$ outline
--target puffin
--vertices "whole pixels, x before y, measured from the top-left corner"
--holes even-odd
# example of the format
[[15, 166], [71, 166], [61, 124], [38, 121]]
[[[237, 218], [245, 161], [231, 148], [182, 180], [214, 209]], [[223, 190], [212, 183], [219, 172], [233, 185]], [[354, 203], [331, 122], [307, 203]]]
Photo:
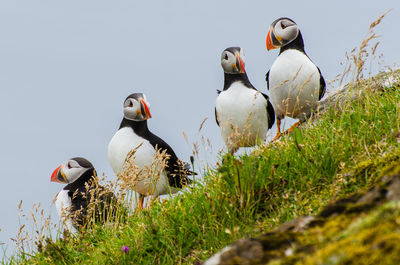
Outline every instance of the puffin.
[[[109, 143], [108, 148], [108, 160], [115, 174], [118, 176], [123, 173], [123, 167], [128, 155], [134, 150], [134, 164], [137, 168], [137, 176], [135, 176], [134, 190], [139, 194], [139, 199], [138, 208], [142, 211], [145, 196], [157, 196], [171, 193], [175, 193], [192, 182], [187, 176], [197, 173], [190, 171], [190, 166], [179, 159], [172, 148], [163, 140], [151, 132], [148, 127], [147, 120], [151, 118], [150, 105], [146, 97], [143, 93], [133, 93], [126, 98], [123, 105], [123, 118], [119, 128]], [[160, 152], [166, 156], [166, 164], [160, 166], [160, 170], [154, 174], [149, 171]]]
[[265, 141], [267, 131], [273, 126], [275, 119], [274, 109], [267, 95], [257, 90], [250, 82], [245, 70], [245, 62], [243, 49], [239, 47], [229, 47], [222, 52], [221, 59], [221, 63], [224, 73], [224, 85], [222, 91], [217, 90], [218, 95], [216, 100], [215, 113], [216, 122], [220, 129], [221, 135], [227, 147], [230, 154], [234, 154], [240, 147], [251, 147]]
[[58, 214], [65, 224], [67, 228], [71, 233], [75, 234], [88, 224], [92, 222], [104, 222], [112, 216], [115, 215], [117, 199], [113, 193], [97, 183], [97, 174], [91, 162], [84, 158], [80, 157], [73, 157], [55, 169], [51, 176], [51, 182], [55, 182], [67, 184], [56, 196], [55, 204]]
[[269, 91], [270, 99], [275, 111], [277, 120], [277, 133], [273, 140], [277, 140], [282, 134], [280, 128], [281, 120], [286, 116], [300, 120], [284, 133], [292, 131], [307, 119], [312, 113], [316, 106], [316, 103], [324, 96], [326, 89], [325, 81], [320, 70], [311, 60], [305, 52], [303, 38], [299, 28], [291, 18], [283, 17], [274, 21], [271, 25], [267, 34], [266, 45], [268, 51], [273, 49], [280, 48], [279, 54], [266, 75], [267, 87]]

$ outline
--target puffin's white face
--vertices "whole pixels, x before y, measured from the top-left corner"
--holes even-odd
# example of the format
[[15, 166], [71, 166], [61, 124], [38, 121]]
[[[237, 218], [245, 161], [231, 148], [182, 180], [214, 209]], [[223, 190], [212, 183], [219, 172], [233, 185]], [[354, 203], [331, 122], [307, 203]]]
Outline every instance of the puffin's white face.
[[127, 97], [127, 98], [124, 103], [124, 117], [129, 120], [138, 121], [143, 121], [148, 119], [151, 118], [150, 109], [150, 104], [149, 104], [145, 95], [141, 93], [136, 93]]
[[52, 174], [51, 179], [51, 181], [55, 182], [64, 183], [72, 183], [76, 181], [78, 179], [86, 172], [89, 170], [95, 171], [91, 163], [87, 160], [83, 158], [72, 158], [58, 167]]
[[267, 39], [266, 41], [268, 50], [282, 47], [294, 40], [298, 36], [299, 32], [299, 28], [295, 22], [288, 18], [281, 18], [276, 20], [271, 24], [271, 25], [270, 29], [267, 35]]
[[239, 47], [231, 47], [224, 50], [221, 56], [221, 61], [222, 69], [223, 67], [225, 73], [234, 74], [246, 73], [245, 72], [245, 60], [243, 51], [244, 50]]

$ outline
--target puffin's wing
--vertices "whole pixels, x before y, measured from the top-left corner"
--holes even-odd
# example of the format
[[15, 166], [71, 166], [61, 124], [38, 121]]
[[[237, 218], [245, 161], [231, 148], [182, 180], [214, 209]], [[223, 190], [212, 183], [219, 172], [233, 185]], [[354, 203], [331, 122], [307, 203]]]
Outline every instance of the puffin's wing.
[[320, 85], [319, 96], [319, 100], [321, 100], [321, 99], [324, 95], [326, 91], [326, 84], [324, 79], [319, 68], [317, 67], [318, 70], [320, 75]]
[[[268, 95], [264, 94], [265, 93], [259, 92], [263, 95], [267, 102], [267, 106], [268, 122], [268, 128], [271, 129], [275, 121], [275, 112], [273, 107], [269, 100], [269, 99]], [[267, 74], [268, 75], [269, 71]]]
[[270, 69], [266, 74], [267, 89], [268, 91], [269, 89], [269, 77]]
[[218, 117], [217, 111], [215, 106], [215, 119], [218, 126], [219, 126]]
[[179, 160], [172, 148], [163, 140], [150, 132], [150, 134], [147, 138], [154, 148], [156, 148], [162, 151], [166, 150], [166, 154], [168, 154], [169, 158], [167, 162], [167, 168], [165, 169], [169, 182], [169, 186], [177, 188], [182, 188], [183, 186], [191, 183], [191, 180], [187, 176], [194, 173], [186, 169], [184, 161]]

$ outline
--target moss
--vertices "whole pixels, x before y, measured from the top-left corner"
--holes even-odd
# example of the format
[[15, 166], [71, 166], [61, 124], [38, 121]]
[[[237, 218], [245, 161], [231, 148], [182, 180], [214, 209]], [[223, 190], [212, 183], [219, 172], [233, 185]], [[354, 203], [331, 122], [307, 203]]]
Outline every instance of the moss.
[[270, 261], [268, 264], [400, 264], [400, 202], [389, 202], [378, 207], [369, 213], [365, 213], [359, 216], [353, 214], [349, 215], [343, 214], [330, 219], [322, 226], [310, 229], [297, 237], [299, 245], [291, 247], [295, 254], [288, 256], [282, 255]]
[[400, 228], [398, 224], [400, 216], [400, 202], [389, 202], [380, 207], [368, 214], [365, 214], [353, 220], [348, 227], [335, 239], [324, 235], [323, 243], [316, 252], [311, 255], [304, 257], [303, 263], [306, 264], [399, 264], [400, 260]]
[[383, 156], [379, 156], [360, 162], [354, 166], [353, 172], [349, 175], [356, 181], [363, 179], [367, 177], [370, 183], [373, 184], [380, 181], [383, 176], [391, 174], [395, 174], [400, 172], [400, 148], [388, 153]]

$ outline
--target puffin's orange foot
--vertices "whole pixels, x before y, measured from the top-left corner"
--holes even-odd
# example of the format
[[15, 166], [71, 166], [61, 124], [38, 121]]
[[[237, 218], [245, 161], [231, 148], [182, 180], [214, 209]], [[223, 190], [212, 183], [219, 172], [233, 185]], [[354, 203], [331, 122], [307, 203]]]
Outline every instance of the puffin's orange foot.
[[293, 132], [294, 130], [294, 128], [299, 128], [297, 127], [303, 123], [299, 121], [300, 122], [297, 122], [291, 126], [288, 130], [287, 130], [282, 134], [287, 134]]
[[272, 139], [272, 142], [274, 142], [282, 136], [280, 135], [282, 135], [280, 130], [281, 124], [281, 119], [277, 117], [277, 132], [276, 136]]
[[282, 133], [278, 132], [274, 138], [273, 137], [272, 142], [274, 142], [282, 136]]
[[139, 202], [136, 208], [137, 213], [140, 213], [143, 209], [144, 200], [144, 196], [140, 194], [139, 195]]

